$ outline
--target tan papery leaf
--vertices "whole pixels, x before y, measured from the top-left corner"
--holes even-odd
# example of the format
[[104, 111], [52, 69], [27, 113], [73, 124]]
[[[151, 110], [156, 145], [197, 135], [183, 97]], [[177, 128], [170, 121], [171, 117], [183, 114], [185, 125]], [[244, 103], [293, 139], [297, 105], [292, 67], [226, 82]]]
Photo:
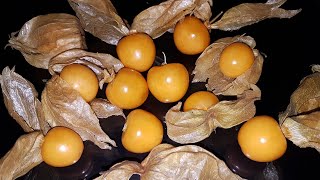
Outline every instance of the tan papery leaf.
[[212, 29], [217, 29], [221, 30], [228, 31], [236, 30], [241, 28], [261, 21], [266, 19], [275, 18], [290, 18], [298, 14], [302, 9], [292, 10], [286, 10], [279, 7], [283, 4], [288, 0], [269, 0], [265, 3], [243, 3], [231, 8], [224, 13], [221, 19], [211, 24], [210, 27]]
[[50, 13], [52, 14], [41, 15], [37, 16], [26, 22], [20, 30], [19, 33], [17, 32], [12, 33], [9, 42], [8, 46], [9, 46], [20, 51], [28, 63], [35, 67], [40, 68], [47, 69], [50, 59], [60, 53], [73, 48], [86, 49], [85, 35], [83, 30], [77, 17], [69, 14], [63, 13]]
[[122, 62], [121, 61], [109, 54], [101, 53], [94, 53], [79, 49], [72, 49], [59, 54], [50, 61], [48, 71], [53, 75], [57, 73], [60, 73], [65, 66], [75, 63], [77, 63], [85, 65], [94, 71], [98, 78], [99, 82], [100, 89], [102, 89], [105, 82], [106, 83], [111, 82], [115, 76], [116, 72], [118, 72], [123, 66]]
[[132, 24], [131, 29], [138, 32], [144, 32], [150, 35], [154, 39], [159, 37], [167, 31], [174, 28], [175, 24], [179, 21], [183, 19], [187, 15], [192, 14], [202, 20], [206, 22], [210, 20], [212, 14], [211, 11], [212, 0], [168, 0], [156, 5], [148, 8], [138, 14], [134, 19]]
[[117, 116], [121, 116], [125, 118], [125, 116], [122, 109], [110, 103], [108, 100], [100, 98], [94, 98], [90, 103], [91, 107], [95, 113], [98, 118], [107, 118], [114, 115]]
[[20, 75], [14, 72], [15, 68], [10, 69], [7, 65], [3, 70], [0, 76], [0, 80], [3, 96], [4, 103], [11, 117], [13, 117], [16, 121], [22, 128], [26, 132], [31, 132], [36, 130], [45, 129], [44, 117], [41, 105], [41, 103], [38, 99], [38, 93], [35, 88], [33, 84], [24, 78]]
[[38, 165], [42, 162], [41, 149], [41, 145], [44, 138], [43, 134], [39, 131], [34, 131], [19, 137], [12, 148], [0, 159], [0, 180], [8, 180], [15, 179], [24, 175], [28, 172], [33, 168]]
[[204, 179], [227, 180], [238, 180], [243, 178], [235, 174], [229, 169], [225, 163], [210, 152], [196, 145], [188, 145], [176, 147], [169, 144], [160, 144], [154, 148], [144, 160], [140, 164], [133, 161], [125, 161], [118, 163], [111, 167], [108, 171], [104, 172], [94, 180], [115, 179], [129, 179], [134, 174], [139, 174], [142, 180], [152, 179], [159, 180], [193, 179]]
[[294, 91], [290, 97], [290, 102], [285, 111], [279, 114], [279, 121], [283, 132], [286, 137], [296, 145], [302, 148], [310, 147], [315, 149], [320, 153], [320, 72], [319, 65], [312, 65], [312, 71], [313, 73], [303, 78], [300, 82], [298, 88]]
[[167, 112], [165, 116], [165, 120], [167, 128], [167, 133], [169, 138], [174, 141], [183, 144], [193, 143], [201, 141], [210, 136], [213, 131], [218, 127], [226, 129], [237, 125], [248, 120], [254, 116], [256, 112], [255, 101], [260, 100], [261, 94], [260, 89], [256, 86], [252, 84], [252, 90], [247, 90], [235, 100], [229, 101], [226, 100], [218, 102], [217, 104], [211, 107], [207, 110], [199, 110], [181, 111], [182, 102], [180, 102], [174, 106]]
[[72, 129], [78, 133], [84, 141], [86, 140], [90, 140], [102, 149], [111, 149], [110, 144], [116, 147], [116, 143], [112, 140], [109, 137], [100, 127], [99, 120], [95, 114], [91, 107], [80, 95], [77, 91], [73, 89], [70, 85], [57, 75], [54, 75], [47, 83], [42, 93], [41, 100], [43, 109], [45, 116], [46, 121], [53, 127], [58, 126], [64, 126]]
[[[254, 39], [250, 36], [238, 35], [238, 36], [222, 38], [209, 45], [199, 57], [196, 61], [194, 69], [192, 73], [194, 76], [191, 83], [200, 82], [207, 82], [206, 86], [208, 90], [212, 92], [217, 95], [237, 95], [241, 94], [246, 90], [250, 89], [251, 85], [257, 83], [259, 79], [262, 72], [263, 63], [264, 59], [258, 50], [254, 49], [256, 43]], [[219, 68], [219, 63], [220, 55], [223, 49], [234, 42], [242, 42], [247, 44], [253, 49], [255, 60], [252, 66], [245, 72], [241, 75], [236, 78], [230, 78], [223, 75]]]
[[77, 16], [80, 20], [81, 24], [85, 31], [89, 32], [96, 37], [109, 44], [116, 45], [121, 38], [129, 33], [129, 29], [125, 23], [122, 19], [117, 13], [115, 8], [110, 0], [68, 0], [70, 5], [76, 13]]

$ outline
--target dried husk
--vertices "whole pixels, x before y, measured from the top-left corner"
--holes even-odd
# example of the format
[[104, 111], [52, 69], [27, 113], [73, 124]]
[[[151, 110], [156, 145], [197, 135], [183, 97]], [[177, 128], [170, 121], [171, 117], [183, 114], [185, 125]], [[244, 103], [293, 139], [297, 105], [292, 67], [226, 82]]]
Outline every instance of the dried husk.
[[292, 10], [286, 10], [279, 7], [284, 4], [288, 0], [269, 0], [265, 3], [243, 3], [233, 7], [226, 11], [220, 19], [208, 26], [211, 29], [217, 29], [227, 31], [237, 30], [241, 28], [261, 21], [266, 19], [275, 18], [290, 18], [298, 14], [302, 9]]
[[260, 100], [261, 94], [260, 89], [256, 86], [252, 84], [252, 89], [246, 91], [235, 100], [229, 101], [226, 100], [218, 102], [217, 104], [212, 106], [207, 110], [200, 110], [180, 111], [182, 104], [181, 102], [169, 109], [165, 116], [165, 121], [167, 128], [167, 134], [170, 139], [181, 144], [185, 144], [198, 142], [210, 136], [210, 135], [217, 127], [226, 129], [230, 128], [248, 120], [254, 116], [256, 112], [255, 101]]
[[41, 150], [41, 146], [44, 137], [40, 131], [34, 131], [19, 137], [12, 148], [0, 159], [0, 179], [4, 180], [8, 180], [15, 179], [24, 175], [33, 168], [38, 165], [42, 162]]
[[290, 102], [285, 111], [279, 114], [279, 121], [283, 132], [286, 137], [296, 145], [302, 148], [310, 147], [315, 149], [320, 153], [320, 70], [319, 65], [315, 65], [311, 68], [315, 72], [307, 76], [302, 79], [298, 87], [292, 94], [290, 98]]
[[38, 93], [34, 87], [32, 83], [25, 79], [20, 75], [14, 72], [15, 68], [10, 69], [7, 65], [3, 70], [0, 76], [0, 80], [3, 96], [4, 103], [11, 117], [13, 117], [16, 121], [22, 128], [26, 132], [31, 132], [36, 130], [45, 129], [46, 127], [44, 121], [44, 117], [41, 105], [41, 103], [38, 99]]
[[115, 76], [116, 72], [118, 72], [123, 66], [122, 62], [121, 61], [109, 54], [101, 53], [96, 53], [88, 52], [84, 50], [80, 49], [73, 49], [64, 52], [51, 59], [49, 63], [49, 67], [48, 69], [51, 75], [53, 75], [61, 72], [64, 67], [71, 64], [76, 63], [85, 65], [91, 69], [96, 74], [99, 81], [100, 90], [101, 88], [102, 90], [104, 83], [106, 83], [111, 82]]
[[122, 109], [112, 104], [106, 99], [98, 98], [94, 98], [90, 103], [90, 105], [92, 109], [98, 118], [107, 118], [114, 115], [115, 116], [121, 116], [125, 118], [125, 116]]
[[59, 126], [63, 126], [68, 127], [76, 131], [80, 135], [83, 140], [90, 140], [102, 149], [111, 149], [110, 143], [112, 146], [116, 146], [116, 143], [100, 128], [99, 120], [95, 114], [91, 107], [81, 96], [78, 92], [74, 89], [58, 75], [54, 75], [47, 83], [42, 93], [41, 99], [43, 110], [45, 117], [46, 121], [50, 124], [51, 127]]
[[115, 8], [110, 0], [68, 0], [70, 5], [76, 13], [76, 15], [80, 20], [81, 24], [85, 31], [89, 32], [96, 37], [109, 44], [116, 45], [120, 39], [124, 36], [129, 33], [129, 28], [118, 14]]
[[144, 160], [140, 163], [133, 161], [124, 161], [116, 164], [107, 171], [100, 174], [102, 175], [94, 179], [96, 180], [111, 179], [129, 179], [134, 174], [139, 174], [142, 180], [152, 179], [157, 180], [194, 179], [204, 179], [227, 180], [238, 180], [243, 178], [235, 174], [227, 167], [225, 163], [210, 152], [196, 145], [188, 145], [176, 147], [169, 144], [160, 144], [154, 148]]
[[[200, 82], [207, 82], [206, 85], [207, 90], [211, 91], [217, 95], [237, 95], [241, 94], [246, 90], [250, 89], [251, 85], [257, 83], [259, 79], [262, 72], [263, 63], [264, 59], [257, 49], [254, 49], [256, 42], [252, 37], [243, 35], [236, 35], [238, 36], [221, 38], [210, 45], [206, 48], [196, 61], [194, 69], [192, 73], [194, 76], [191, 83]], [[242, 42], [246, 44], [252, 48], [254, 55], [255, 59], [253, 65], [245, 72], [236, 78], [232, 78], [224, 76], [219, 67], [219, 63], [220, 55], [223, 49], [234, 42]]]
[[159, 37], [169, 30], [172, 30], [177, 22], [181, 20], [187, 15], [192, 14], [203, 21], [207, 23], [210, 19], [212, 14], [211, 12], [212, 0], [168, 0], [156, 5], [148, 8], [141, 12], [135, 17], [131, 26], [131, 30], [139, 32], [144, 32], [150, 35], [154, 39]]
[[17, 32], [12, 33], [8, 45], [15, 49], [19, 50], [22, 54], [28, 63], [35, 67], [40, 68], [47, 69], [50, 59], [60, 53], [73, 48], [86, 49], [85, 35], [83, 30], [77, 17], [69, 14], [63, 13], [50, 13], [52, 14], [41, 15], [37, 16], [26, 22], [20, 30], [19, 33]]

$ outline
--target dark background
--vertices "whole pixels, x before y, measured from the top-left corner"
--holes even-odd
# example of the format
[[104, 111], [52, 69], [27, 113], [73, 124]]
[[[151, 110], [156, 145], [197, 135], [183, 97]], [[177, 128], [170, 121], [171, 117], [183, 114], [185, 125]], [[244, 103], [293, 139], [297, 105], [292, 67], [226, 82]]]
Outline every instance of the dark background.
[[[212, 42], [220, 38], [237, 35], [245, 33], [255, 39], [257, 44], [256, 49], [268, 56], [264, 60], [262, 75], [257, 84], [262, 92], [261, 100], [256, 102], [257, 115], [266, 114], [277, 118], [279, 113], [285, 110], [289, 102], [290, 95], [298, 86], [301, 79], [312, 72], [310, 65], [320, 63], [319, 54], [319, 32], [316, 27], [319, 21], [319, 1], [313, 0], [289, 0], [281, 7], [285, 9], [303, 9], [299, 14], [290, 19], [268, 19], [232, 32], [225, 32], [217, 30], [211, 31]], [[6, 5], [1, 5], [1, 19], [0, 70], [7, 66], [16, 68], [16, 72], [33, 83], [40, 94], [45, 84], [41, 80], [51, 78], [46, 70], [37, 69], [26, 62], [20, 52], [9, 47], [4, 48], [8, 42], [10, 33], [20, 30], [25, 22], [38, 15], [56, 12], [63, 12], [74, 14], [74, 12], [66, 1], [58, 0], [31, 0], [25, 1], [12, 0], [6, 1]], [[284, 156], [274, 162], [281, 179], [309, 179], [318, 177], [320, 162], [320, 155], [315, 149], [307, 148], [299, 148], [288, 141], [288, 148]], [[14, 145], [17, 138], [24, 133], [22, 129], [9, 115], [4, 105], [1, 93], [0, 114], [0, 158]], [[222, 148], [229, 147], [222, 142], [230, 141], [228, 145], [232, 145], [236, 133], [237, 127], [227, 130], [217, 129], [217, 133], [209, 137], [213, 141], [205, 141], [199, 145], [208, 149], [224, 160], [226, 151]], [[155, 40], [158, 56], [162, 57], [162, 51], [166, 53], [167, 59], [172, 60], [182, 61], [191, 66], [198, 56], [185, 56], [178, 52], [173, 45], [172, 34], [168, 33]], [[113, 2], [121, 17], [131, 22], [134, 16], [149, 6], [160, 3], [160, 0], [118, 0]], [[241, 3], [248, 2], [259, 2], [263, 3], [267, 1], [255, 0], [214, 0], [212, 9], [213, 17], [219, 13]], [[114, 46], [108, 45], [87, 34], [88, 46], [90, 51], [99, 51], [109, 53], [115, 56]], [[21, 178], [38, 179], [45, 177], [44, 173], [37, 177], [37, 173], [44, 172], [52, 179], [63, 179], [62, 176], [56, 178], [52, 174], [64, 172], [53, 170], [42, 164], [26, 176]], [[112, 160], [99, 162], [109, 164], [100, 168], [105, 171], [113, 163], [127, 157], [141, 160], [145, 155], [136, 156], [119, 150], [117, 155], [112, 154]], [[240, 174], [250, 169], [258, 175], [262, 171], [254, 169], [255, 163], [250, 167], [250, 163], [240, 166]], [[161, 107], [151, 106], [147, 103], [145, 107], [161, 115]], [[114, 130], [111, 125], [108, 129], [108, 124], [102, 124], [108, 132]], [[85, 177], [90, 179], [98, 170], [94, 171], [90, 170], [90, 174]], [[103, 152], [101, 156], [108, 159], [108, 153]], [[260, 179], [259, 175], [249, 176], [253, 179]], [[114, 132], [110, 137], [118, 138]], [[149, 101], [155, 101], [150, 96]], [[127, 155], [123, 156], [121, 152]]]

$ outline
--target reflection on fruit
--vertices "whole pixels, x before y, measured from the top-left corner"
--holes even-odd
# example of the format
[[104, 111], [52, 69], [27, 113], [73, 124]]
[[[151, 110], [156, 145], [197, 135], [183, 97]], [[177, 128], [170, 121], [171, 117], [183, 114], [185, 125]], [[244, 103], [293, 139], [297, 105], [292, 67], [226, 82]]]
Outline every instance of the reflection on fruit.
[[108, 100], [113, 104], [123, 109], [131, 109], [136, 108], [144, 103], [148, 96], [149, 92], [147, 83], [145, 79], [140, 72], [137, 71], [129, 68], [122, 68], [116, 75], [112, 82], [109, 83], [106, 88], [106, 95]]
[[152, 66], [155, 59], [156, 53], [156, 48], [152, 38], [147, 34], [145, 33], [134, 33], [123, 37], [118, 43], [116, 49], [116, 50], [118, 57], [125, 67], [131, 68], [136, 70], [140, 72], [143, 72], [147, 70]]
[[143, 153], [148, 152], [154, 147], [158, 145], [162, 142], [164, 130], [161, 122], [156, 116], [149, 112], [141, 109], [135, 109], [128, 114], [125, 126], [124, 125], [122, 136], [122, 143], [125, 149], [131, 152], [136, 153]]
[[206, 91], [197, 91], [192, 94], [186, 99], [184, 103], [183, 108], [184, 111], [188, 111], [194, 109], [202, 110], [206, 110], [219, 102], [219, 99], [212, 92]]
[[96, 97], [97, 93], [98, 93], [99, 85], [98, 79], [95, 73], [88, 67], [84, 65], [78, 64], [71, 64], [66, 66], [61, 70], [60, 77], [71, 85], [74, 89], [78, 91], [85, 101], [89, 102]]
[[238, 142], [240, 146], [243, 153], [250, 159], [259, 162], [270, 162], [275, 160], [281, 157], [285, 153], [287, 146], [287, 142], [285, 137], [282, 132], [278, 123], [274, 118], [264, 115], [260, 115], [262, 116], [257, 116], [245, 122], [241, 127], [238, 133]]
[[57, 126], [50, 129], [46, 135], [45, 135], [43, 143], [41, 147], [41, 154], [44, 162], [49, 165], [55, 167], [65, 167], [73, 164], [77, 162], [80, 158], [83, 152], [84, 146], [83, 142], [80, 136], [73, 130], [66, 127]]
[[220, 56], [219, 64], [220, 70], [224, 75], [231, 78], [235, 78], [239, 76], [249, 69], [252, 65], [254, 61], [255, 58], [252, 49], [247, 44], [240, 42], [235, 42], [226, 47], [222, 52]]
[[165, 103], [169, 103], [178, 101], [179, 100], [184, 96], [188, 89], [189, 85], [189, 75], [187, 70], [184, 65], [183, 65], [179, 63], [170, 63], [159, 66], [154, 66], [150, 68], [147, 74], [147, 81], [149, 89], [153, 96], [161, 102]]
[[174, 43], [178, 50], [184, 54], [191, 55], [193, 55], [201, 53], [204, 49], [208, 47], [210, 43], [210, 36], [209, 32], [207, 28], [202, 21], [194, 16], [186, 16], [185, 18], [176, 24], [173, 35], [174, 41]]

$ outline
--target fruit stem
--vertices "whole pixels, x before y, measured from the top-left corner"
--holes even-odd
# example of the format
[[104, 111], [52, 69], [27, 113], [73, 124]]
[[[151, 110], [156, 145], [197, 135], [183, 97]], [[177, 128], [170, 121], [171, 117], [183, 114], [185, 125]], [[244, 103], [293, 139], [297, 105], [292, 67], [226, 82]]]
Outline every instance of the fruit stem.
[[208, 23], [207, 27], [209, 30], [211, 28], [211, 24], [213, 24], [223, 13], [223, 11], [222, 11], [217, 15], [210, 21], [209, 20], [209, 25]]
[[162, 53], [164, 57], [164, 62], [160, 65], [164, 65], [167, 64], [166, 57], [165, 53], [163, 51]]

